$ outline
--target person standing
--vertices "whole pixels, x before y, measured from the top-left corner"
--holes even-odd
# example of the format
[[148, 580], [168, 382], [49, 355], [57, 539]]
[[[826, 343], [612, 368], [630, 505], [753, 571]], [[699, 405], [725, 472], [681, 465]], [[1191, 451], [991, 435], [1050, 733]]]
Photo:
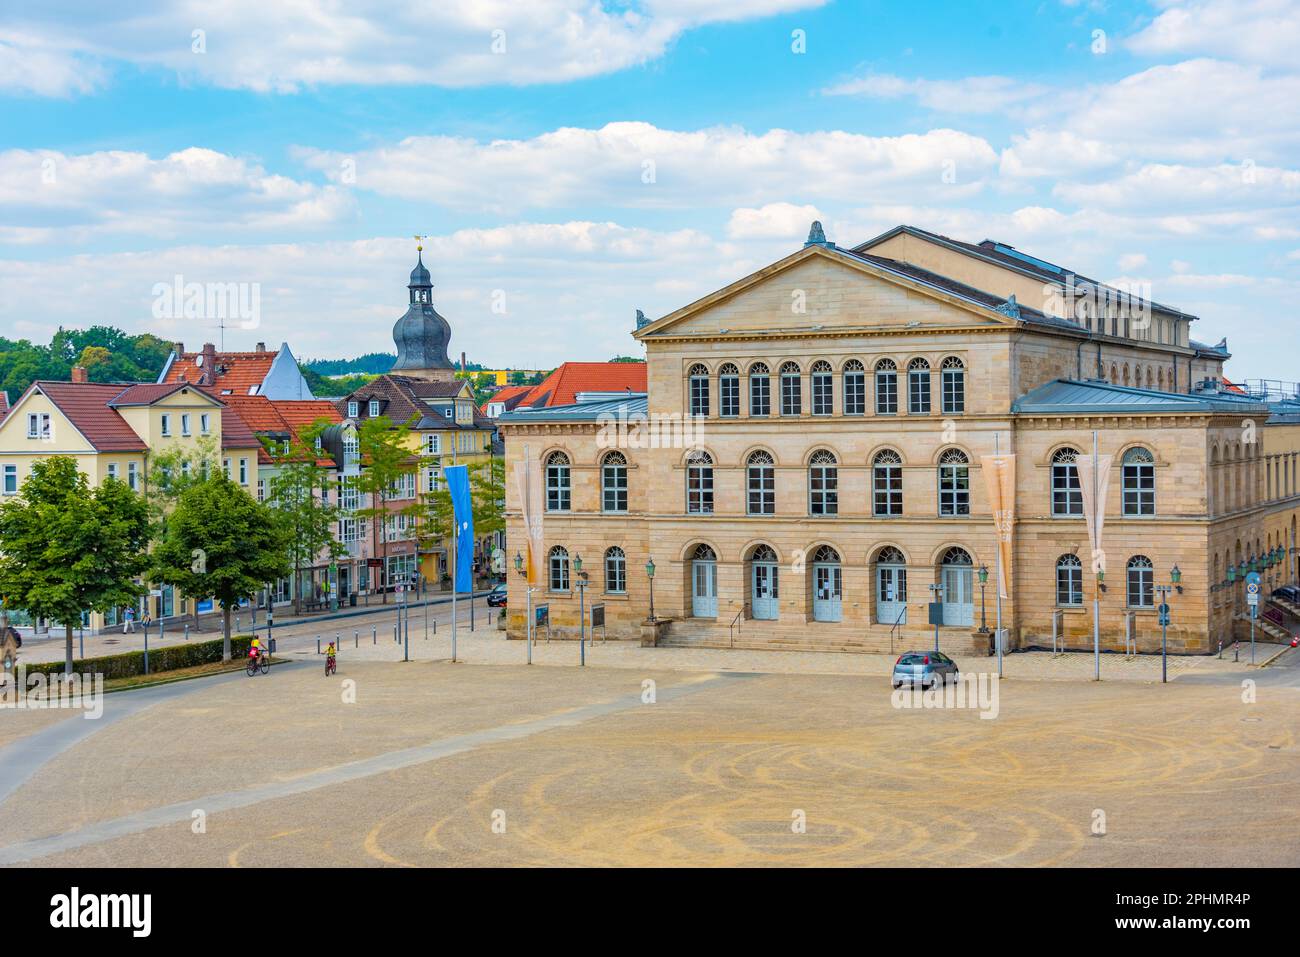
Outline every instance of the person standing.
[[135, 610], [131, 607], [127, 607], [124, 614], [123, 623], [123, 634], [131, 633], [135, 632], [134, 624], [135, 616]]

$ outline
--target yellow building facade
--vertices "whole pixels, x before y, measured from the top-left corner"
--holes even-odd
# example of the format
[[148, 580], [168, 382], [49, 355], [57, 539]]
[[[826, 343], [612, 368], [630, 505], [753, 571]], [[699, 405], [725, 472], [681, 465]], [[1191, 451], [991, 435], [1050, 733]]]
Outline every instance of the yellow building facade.
[[[508, 551], [524, 555], [527, 545], [517, 476], [530, 468], [540, 475], [540, 577], [532, 594], [556, 635], [577, 636], [580, 607], [602, 604], [608, 635], [689, 645], [895, 652], [934, 643], [928, 604], [938, 604], [940, 646], [957, 653], [988, 651], [996, 613], [996, 539], [981, 466], [985, 455], [1015, 453], [1012, 554], [1002, 618], [1010, 647], [1091, 647], [1093, 598], [1100, 598], [1100, 640], [1106, 649], [1155, 648], [1160, 640], [1157, 591], [1179, 567], [1181, 590], [1171, 592], [1170, 650], [1209, 653], [1245, 628], [1243, 590], [1226, 572], [1253, 558], [1271, 585], [1294, 579], [1298, 439], [1286, 408], [1222, 388], [1226, 345], [1204, 346], [1189, 335], [1195, 317], [1087, 280], [999, 244], [964, 244], [905, 227], [849, 250], [826, 241], [817, 226], [802, 250], [635, 331], [648, 356], [648, 392], [644, 396], [506, 414], [496, 420], [506, 444]], [[1092, 454], [1094, 433], [1099, 454], [1111, 456], [1101, 555], [1094, 558], [1082, 509], [1077, 457]], [[509, 634], [522, 637], [527, 599], [523, 577], [511, 575]], [[1073, 296], [1096, 301], [1075, 309]]]

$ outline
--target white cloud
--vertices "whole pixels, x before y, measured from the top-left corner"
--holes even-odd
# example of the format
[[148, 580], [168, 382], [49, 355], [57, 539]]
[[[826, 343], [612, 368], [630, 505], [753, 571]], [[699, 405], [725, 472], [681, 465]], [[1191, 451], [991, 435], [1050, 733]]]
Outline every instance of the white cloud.
[[210, 235], [235, 230], [311, 229], [341, 220], [354, 210], [353, 196], [338, 187], [309, 183], [270, 173], [253, 161], [193, 146], [157, 159], [140, 152], [108, 151], [72, 155], [53, 150], [9, 150], [0, 153], [0, 221], [7, 223], [0, 231], [0, 243], [29, 244], [51, 241], [57, 236], [64, 242], [83, 242], [98, 236], [126, 234], [170, 238], [201, 230]]
[[957, 80], [906, 79], [895, 75], [870, 73], [828, 86], [821, 92], [833, 96], [856, 96], [888, 100], [912, 97], [926, 108], [938, 111], [965, 113], [988, 113], [1004, 111], [1011, 107], [1040, 97], [1049, 91], [1048, 87], [1003, 76], [969, 77]]
[[1300, 205], [1300, 171], [1243, 164], [1222, 164], [1206, 167], [1151, 163], [1108, 181], [1096, 183], [1062, 183], [1054, 188], [1054, 194], [1075, 204], [1113, 209], [1176, 209], [1183, 211], [1223, 210], [1238, 212], [1260, 207], [1271, 208]]
[[1205, 54], [1294, 70], [1296, 63], [1296, 52], [1300, 47], [1300, 7], [1292, 0], [1195, 0], [1172, 5], [1128, 41], [1128, 46], [1137, 52], [1150, 55], [1183, 54]]
[[0, 30], [0, 90], [51, 97], [90, 93], [103, 84], [105, 77], [103, 69], [89, 60], [49, 46], [43, 40], [33, 37], [15, 37]]
[[793, 241], [806, 238], [811, 222], [821, 220], [822, 216], [815, 206], [778, 202], [767, 204], [760, 208], [741, 208], [734, 210], [727, 225], [727, 236], [733, 239], [783, 239]]
[[448, 87], [560, 82], [609, 73], [655, 59], [686, 31], [704, 24], [750, 19], [821, 5], [825, 0], [645, 0], [633, 6], [578, 0], [462, 0], [430, 3], [417, 0], [298, 0], [294, 3], [236, 0], [198, 5], [182, 0], [147, 0], [132, 4], [86, 3], [72, 15], [59, 3], [0, 16], [0, 41], [15, 47], [18, 62], [29, 62], [49, 47], [40, 85], [24, 82], [23, 73], [5, 69], [0, 56], [0, 88], [48, 94], [80, 91], [72, 68], [85, 57], [104, 66], [122, 62], [168, 70], [182, 77], [223, 87], [283, 92], [324, 84], [431, 84]]
[[1148, 262], [1148, 257], [1142, 253], [1129, 253], [1121, 256], [1118, 262], [1120, 269], [1126, 272], [1131, 272], [1143, 268]]
[[[876, 137], [839, 131], [800, 133], [777, 129], [758, 134], [729, 126], [690, 131], [665, 130], [645, 122], [615, 122], [598, 129], [563, 128], [525, 140], [480, 141], [449, 137], [411, 137], [391, 146], [353, 154], [303, 149], [297, 155], [338, 182], [355, 172], [357, 187], [410, 200], [431, 200], [457, 209], [500, 212], [611, 203], [627, 208], [694, 208], [700, 205], [762, 205], [776, 193], [794, 198], [857, 197], [907, 185], [915, 195], [956, 199], [980, 191], [999, 158], [985, 139], [945, 128], [894, 137]], [[956, 171], [956, 183], [944, 182], [943, 174], [949, 162]]]

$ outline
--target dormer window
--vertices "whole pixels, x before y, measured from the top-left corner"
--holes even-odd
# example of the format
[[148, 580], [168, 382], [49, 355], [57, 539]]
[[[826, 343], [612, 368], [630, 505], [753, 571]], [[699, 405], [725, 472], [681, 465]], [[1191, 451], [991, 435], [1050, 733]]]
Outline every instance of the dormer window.
[[368, 415], [373, 418], [379, 416], [380, 412], [380, 405], [379, 400], [371, 399], [368, 404]]
[[347, 414], [349, 418], [356, 418], [359, 414], [359, 402], [354, 400], [347, 402]]

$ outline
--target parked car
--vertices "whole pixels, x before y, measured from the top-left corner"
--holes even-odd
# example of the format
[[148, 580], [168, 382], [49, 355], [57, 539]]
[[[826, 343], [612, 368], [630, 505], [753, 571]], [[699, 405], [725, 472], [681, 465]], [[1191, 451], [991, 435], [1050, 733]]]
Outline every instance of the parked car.
[[1284, 600], [1294, 604], [1300, 605], [1300, 589], [1294, 586], [1286, 585], [1276, 589], [1271, 593], [1271, 597]]
[[928, 652], [917, 651], [903, 653], [896, 661], [892, 676], [892, 686], [896, 689], [905, 684], [916, 685], [925, 688], [947, 683], [951, 675], [955, 680], [959, 675], [959, 670], [954, 660], [939, 652]]
[[505, 584], [498, 584], [487, 595], [486, 602], [488, 607], [497, 607], [502, 608], [506, 607], [507, 601], [507, 589]]

